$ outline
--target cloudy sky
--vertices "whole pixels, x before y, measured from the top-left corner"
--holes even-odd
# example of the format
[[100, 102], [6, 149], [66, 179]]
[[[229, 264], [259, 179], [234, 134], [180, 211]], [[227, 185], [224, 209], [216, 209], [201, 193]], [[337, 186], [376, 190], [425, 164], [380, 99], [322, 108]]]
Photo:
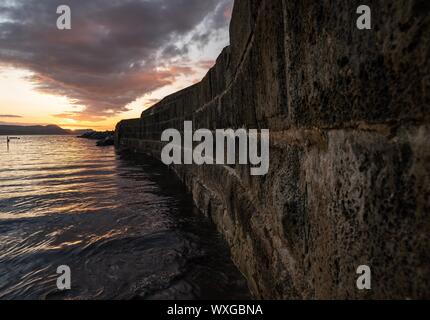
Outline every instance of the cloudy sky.
[[[112, 129], [118, 120], [125, 118], [139, 117], [141, 111], [166, 95], [199, 81], [211, 66], [223, 47], [228, 44], [228, 30], [233, 0], [14, 0], [0, 0], [0, 123], [45, 124], [58, 124], [65, 128], [79, 128]], [[72, 30], [58, 30], [56, 24], [58, 16], [56, 7], [65, 3], [71, 8]]]

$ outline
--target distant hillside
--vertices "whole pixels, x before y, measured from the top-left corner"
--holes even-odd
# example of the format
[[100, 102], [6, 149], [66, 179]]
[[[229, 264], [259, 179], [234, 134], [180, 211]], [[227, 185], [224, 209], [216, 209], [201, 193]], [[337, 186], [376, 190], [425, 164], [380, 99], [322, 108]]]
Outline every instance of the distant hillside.
[[7, 125], [0, 125], [0, 135], [68, 135], [73, 133], [69, 130], [63, 129], [58, 126], [54, 125], [40, 126], [41, 125], [33, 126], [29, 126]]

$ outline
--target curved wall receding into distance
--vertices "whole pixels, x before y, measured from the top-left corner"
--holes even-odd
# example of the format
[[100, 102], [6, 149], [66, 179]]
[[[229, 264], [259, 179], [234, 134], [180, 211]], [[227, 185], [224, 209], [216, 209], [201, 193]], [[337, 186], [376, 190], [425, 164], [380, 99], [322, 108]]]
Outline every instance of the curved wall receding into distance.
[[[373, 30], [361, 31], [356, 28], [356, 9], [361, 3], [353, 1], [236, 0], [231, 25], [231, 45], [223, 50], [215, 65], [200, 83], [167, 97], [142, 114], [140, 119], [122, 121], [116, 127], [116, 142], [118, 147], [159, 157], [162, 148], [161, 131], [171, 128], [183, 129], [183, 120], [192, 120], [194, 128], [223, 129], [229, 128], [270, 129], [270, 170], [267, 176], [250, 176], [250, 168], [245, 165], [231, 166], [207, 166], [185, 165], [172, 167], [192, 193], [197, 206], [213, 220], [230, 245], [233, 260], [246, 277], [254, 296], [261, 298], [430, 298], [429, 254], [430, 212], [429, 75], [429, 31], [428, 1], [368, 1], [372, 8]], [[359, 291], [356, 286], [357, 266], [365, 264], [372, 268], [372, 290]]]

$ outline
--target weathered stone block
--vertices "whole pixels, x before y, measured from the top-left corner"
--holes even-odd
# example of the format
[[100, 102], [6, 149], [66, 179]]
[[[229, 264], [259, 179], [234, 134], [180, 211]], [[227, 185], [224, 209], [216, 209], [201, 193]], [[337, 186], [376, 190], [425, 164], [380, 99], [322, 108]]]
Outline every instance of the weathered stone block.
[[[248, 166], [173, 166], [174, 170], [192, 193], [197, 206], [213, 220], [230, 245], [233, 259], [244, 274], [254, 295], [259, 298], [304, 298], [308, 299], [363, 298], [430, 298], [430, 265], [429, 261], [430, 203], [429, 96], [429, 1], [418, 0], [390, 2], [372, 1], [373, 30], [360, 32], [355, 26], [359, 1], [258, 1], [236, 0], [231, 25], [231, 46], [223, 51], [216, 64], [200, 83], [167, 97], [142, 114], [142, 119], [121, 121], [116, 127], [116, 145], [138, 152], [146, 152], [159, 159], [163, 145], [160, 141], [162, 130], [169, 128], [183, 129], [184, 120], [193, 120], [194, 128], [223, 129], [230, 128], [271, 129], [269, 175], [261, 177], [252, 177]], [[373, 269], [374, 290], [363, 292], [356, 289], [356, 267], [366, 263]]]

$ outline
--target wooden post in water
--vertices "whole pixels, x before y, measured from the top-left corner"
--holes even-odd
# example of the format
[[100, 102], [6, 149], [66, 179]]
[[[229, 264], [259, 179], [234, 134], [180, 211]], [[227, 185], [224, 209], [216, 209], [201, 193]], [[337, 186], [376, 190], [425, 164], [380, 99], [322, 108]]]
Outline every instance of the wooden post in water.
[[7, 146], [9, 150], [9, 145], [11, 140], [20, 140], [20, 138], [18, 137], [11, 137], [7, 136]]

